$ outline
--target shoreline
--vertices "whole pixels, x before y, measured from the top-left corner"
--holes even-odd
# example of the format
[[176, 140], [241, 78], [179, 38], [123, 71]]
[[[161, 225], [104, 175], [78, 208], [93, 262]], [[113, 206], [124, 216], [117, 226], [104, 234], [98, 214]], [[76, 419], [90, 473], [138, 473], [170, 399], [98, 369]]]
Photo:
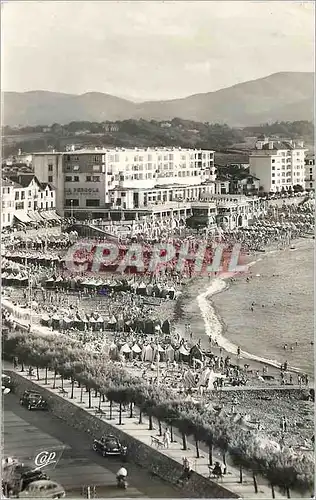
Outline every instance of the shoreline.
[[[204, 332], [199, 339], [204, 350], [211, 350], [218, 356], [221, 347], [224, 354], [237, 359], [237, 350], [238, 344], [232, 341], [224, 335], [229, 329], [213, 301], [213, 297], [230, 289], [230, 284], [229, 280], [231, 276], [228, 273], [218, 277], [210, 278], [208, 284], [206, 281], [202, 286], [203, 290], [196, 296], [197, 305], [204, 324]], [[257, 370], [262, 371], [263, 366], [267, 366], [272, 369], [273, 373], [279, 375], [282, 363], [276, 359], [271, 359], [254, 354], [242, 349], [238, 361], [251, 362], [251, 367]], [[249, 261], [248, 265], [250, 268], [269, 256], [287, 250], [291, 250], [295, 251], [300, 244], [306, 243], [306, 238], [300, 238], [291, 242], [288, 246], [280, 248], [272, 247], [268, 248], [264, 253], [249, 254]], [[179, 297], [184, 299], [182, 304], [175, 305], [175, 311], [180, 309], [178, 316], [175, 320], [175, 325], [177, 331], [181, 330], [181, 334], [188, 340], [190, 340], [187, 332], [183, 333], [183, 314], [185, 307], [189, 302], [187, 297]], [[306, 373], [301, 368], [289, 365], [287, 372], [290, 373], [301, 374]], [[190, 295], [190, 288], [194, 286], [199, 280], [192, 280], [188, 285], [184, 295]], [[233, 279], [238, 282], [243, 276], [237, 275]], [[216, 340], [218, 345], [210, 344], [210, 337], [212, 337], [212, 341]], [[308, 238], [311, 242], [312, 239]]]

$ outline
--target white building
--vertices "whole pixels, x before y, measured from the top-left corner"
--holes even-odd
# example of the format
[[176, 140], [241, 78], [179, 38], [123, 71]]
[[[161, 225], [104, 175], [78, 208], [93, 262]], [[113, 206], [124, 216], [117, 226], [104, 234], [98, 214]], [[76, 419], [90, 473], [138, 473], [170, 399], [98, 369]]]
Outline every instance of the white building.
[[53, 219], [53, 216], [56, 204], [56, 192], [53, 186], [47, 183], [42, 183], [32, 174], [21, 174], [17, 176], [10, 176], [10, 178], [2, 180], [2, 223], [6, 226], [12, 225], [14, 221], [14, 217], [19, 221], [23, 223], [38, 222], [43, 221], [43, 219]]
[[57, 188], [57, 210], [61, 213], [70, 211], [76, 216], [86, 217], [86, 213], [91, 213], [95, 218], [104, 217], [104, 211], [111, 207], [120, 210], [128, 210], [139, 209], [146, 206], [149, 202], [156, 202], [160, 200], [169, 201], [199, 197], [201, 192], [206, 192], [214, 193], [216, 176], [215, 172], [213, 151], [174, 148], [122, 149], [97, 149], [91, 150], [81, 150], [58, 153], [51, 152], [35, 153], [32, 160], [35, 174], [42, 182], [52, 183]]
[[291, 140], [282, 141], [263, 138], [256, 141], [255, 149], [251, 154], [249, 158], [250, 169], [250, 173], [260, 180], [260, 185], [266, 193], [273, 192], [280, 192], [294, 187], [292, 186], [299, 185], [305, 188], [305, 151], [303, 141], [295, 142]]
[[308, 190], [315, 190], [315, 154], [311, 155], [306, 155], [305, 162], [305, 188]]
[[1, 186], [1, 227], [7, 227], [12, 225], [15, 209], [15, 199], [14, 186], [15, 186], [14, 182], [8, 179], [2, 179]]

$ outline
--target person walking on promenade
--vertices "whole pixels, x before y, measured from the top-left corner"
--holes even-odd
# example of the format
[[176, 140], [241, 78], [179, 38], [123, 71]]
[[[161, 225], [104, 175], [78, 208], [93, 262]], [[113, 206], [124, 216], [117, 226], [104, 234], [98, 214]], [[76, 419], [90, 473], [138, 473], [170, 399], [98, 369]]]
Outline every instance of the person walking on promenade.
[[281, 429], [282, 433], [285, 433], [287, 429], [287, 422], [285, 416], [282, 416], [280, 424]]
[[167, 428], [164, 433], [163, 438], [164, 447], [168, 449], [170, 445], [171, 439], [171, 434], [169, 428]]

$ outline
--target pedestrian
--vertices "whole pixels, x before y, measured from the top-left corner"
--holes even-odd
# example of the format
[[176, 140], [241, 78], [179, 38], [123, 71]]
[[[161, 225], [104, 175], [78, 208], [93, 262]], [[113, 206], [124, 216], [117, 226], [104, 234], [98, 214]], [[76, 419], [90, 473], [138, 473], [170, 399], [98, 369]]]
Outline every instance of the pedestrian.
[[241, 349], [240, 351], [240, 346], [238, 346], [237, 349], [237, 357], [240, 357]]
[[171, 439], [171, 434], [169, 428], [167, 428], [164, 433], [163, 438], [164, 447], [168, 449], [170, 445]]

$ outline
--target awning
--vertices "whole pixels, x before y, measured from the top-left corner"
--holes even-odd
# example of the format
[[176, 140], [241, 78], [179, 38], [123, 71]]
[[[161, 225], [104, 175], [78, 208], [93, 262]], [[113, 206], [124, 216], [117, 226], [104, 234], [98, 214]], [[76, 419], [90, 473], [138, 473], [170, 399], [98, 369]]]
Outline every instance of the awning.
[[46, 211], [49, 220], [58, 220], [58, 216], [57, 216], [56, 212], [52, 211], [48, 211], [47, 213]]
[[52, 211], [53, 214], [55, 219], [58, 220], [62, 220], [62, 218], [55, 212], [57, 211]]
[[23, 210], [19, 210], [14, 213], [14, 215], [20, 222], [25, 223], [30, 223], [33, 221], [28, 216]]
[[33, 213], [35, 217], [35, 219], [39, 222], [43, 222], [43, 220], [39, 212], [35, 211]]
[[42, 211], [40, 215], [41, 215], [42, 219], [47, 220], [48, 220], [47, 212]]
[[28, 218], [29, 216], [31, 220], [35, 222], [38, 222], [38, 219], [37, 219], [34, 211], [28, 211]]

